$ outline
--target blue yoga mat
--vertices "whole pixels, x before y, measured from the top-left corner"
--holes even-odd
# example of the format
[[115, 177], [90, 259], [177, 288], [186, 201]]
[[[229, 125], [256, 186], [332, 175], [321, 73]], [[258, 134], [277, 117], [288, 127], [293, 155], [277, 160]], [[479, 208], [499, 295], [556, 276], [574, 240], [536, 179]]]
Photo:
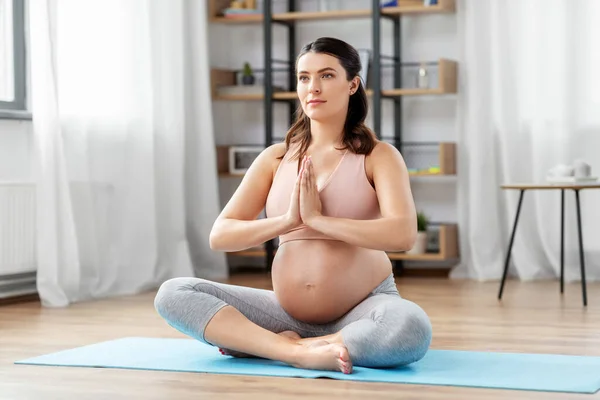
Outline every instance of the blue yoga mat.
[[422, 360], [405, 367], [385, 369], [374, 369], [355, 367], [352, 374], [346, 375], [340, 372], [298, 369], [279, 362], [264, 359], [236, 358], [221, 355], [216, 348], [191, 339], [144, 338], [130, 337], [81, 347], [23, 360], [15, 364], [81, 367], [94, 367], [206, 373], [311, 378], [328, 378], [344, 380], [471, 387], [583, 393], [596, 393], [600, 388], [600, 357], [558, 355], [438, 350], [431, 349]]

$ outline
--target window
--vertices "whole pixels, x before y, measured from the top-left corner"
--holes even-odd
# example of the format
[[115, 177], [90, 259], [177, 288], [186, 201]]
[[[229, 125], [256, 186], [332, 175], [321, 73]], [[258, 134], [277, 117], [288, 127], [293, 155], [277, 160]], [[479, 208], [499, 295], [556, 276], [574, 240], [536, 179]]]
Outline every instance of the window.
[[7, 111], [26, 111], [26, 71], [25, 48], [25, 17], [24, 0], [0, 0], [0, 112], [3, 116]]

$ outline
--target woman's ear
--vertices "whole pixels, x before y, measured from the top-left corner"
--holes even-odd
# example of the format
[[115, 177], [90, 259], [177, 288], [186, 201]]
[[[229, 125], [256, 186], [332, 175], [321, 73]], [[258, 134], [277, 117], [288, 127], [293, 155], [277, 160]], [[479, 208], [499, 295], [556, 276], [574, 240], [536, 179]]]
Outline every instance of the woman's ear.
[[358, 90], [360, 82], [360, 78], [359, 77], [355, 77], [350, 83], [350, 95], [352, 95]]

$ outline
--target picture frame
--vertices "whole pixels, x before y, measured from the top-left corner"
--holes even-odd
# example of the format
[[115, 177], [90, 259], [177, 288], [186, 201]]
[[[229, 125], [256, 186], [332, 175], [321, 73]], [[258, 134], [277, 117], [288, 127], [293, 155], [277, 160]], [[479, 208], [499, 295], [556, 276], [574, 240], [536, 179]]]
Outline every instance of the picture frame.
[[241, 175], [245, 174], [253, 162], [264, 149], [262, 146], [231, 146], [229, 149], [228, 159], [229, 163], [229, 173], [233, 175]]

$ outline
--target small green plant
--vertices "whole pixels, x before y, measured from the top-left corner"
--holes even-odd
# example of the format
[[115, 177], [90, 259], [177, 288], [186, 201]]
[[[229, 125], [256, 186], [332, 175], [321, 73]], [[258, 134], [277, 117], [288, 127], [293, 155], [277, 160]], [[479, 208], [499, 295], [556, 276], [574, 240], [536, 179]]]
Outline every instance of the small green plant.
[[426, 232], [429, 224], [429, 220], [427, 216], [422, 212], [418, 212], [417, 215], [417, 227], [419, 232]]
[[253, 74], [252, 68], [248, 62], [245, 62], [243, 68], [243, 75], [246, 76], [252, 76]]
[[253, 85], [255, 82], [255, 78], [253, 74], [253, 70], [248, 62], [245, 62], [243, 66], [242, 79], [242, 83], [245, 85]]

